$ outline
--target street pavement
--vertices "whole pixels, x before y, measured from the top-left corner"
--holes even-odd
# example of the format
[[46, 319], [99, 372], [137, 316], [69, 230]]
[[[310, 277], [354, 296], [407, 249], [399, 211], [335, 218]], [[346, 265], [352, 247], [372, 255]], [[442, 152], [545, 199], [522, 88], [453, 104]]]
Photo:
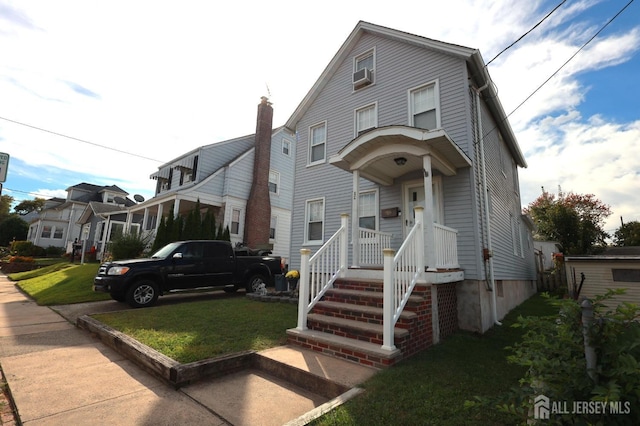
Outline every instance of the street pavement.
[[39, 306], [23, 293], [5, 275], [0, 273], [0, 363], [21, 423], [25, 425], [210, 425], [263, 425], [304, 424], [317, 413], [325, 411], [358, 392], [356, 387], [374, 374], [376, 370], [313, 352], [286, 346], [270, 349], [260, 354], [352, 388], [355, 392], [350, 391], [337, 398], [330, 400], [258, 370], [248, 370], [213, 379], [207, 379], [176, 389], [151, 375], [134, 363], [75, 325], [75, 320], [79, 315], [123, 309], [124, 305], [111, 301], [52, 307]]

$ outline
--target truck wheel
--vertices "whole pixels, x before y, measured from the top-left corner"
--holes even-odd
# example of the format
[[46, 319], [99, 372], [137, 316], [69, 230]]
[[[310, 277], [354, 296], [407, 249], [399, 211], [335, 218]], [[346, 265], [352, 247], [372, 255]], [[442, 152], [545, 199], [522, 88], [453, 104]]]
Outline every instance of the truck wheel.
[[134, 283], [129, 289], [127, 293], [126, 300], [129, 305], [134, 308], [138, 308], [152, 306], [156, 301], [158, 297], [158, 287], [154, 281], [147, 279], [143, 279]]
[[264, 277], [263, 275], [257, 274], [253, 274], [248, 280], [246, 286], [246, 292], [248, 293], [252, 293], [256, 291], [260, 285], [264, 283], [266, 287], [267, 282]]

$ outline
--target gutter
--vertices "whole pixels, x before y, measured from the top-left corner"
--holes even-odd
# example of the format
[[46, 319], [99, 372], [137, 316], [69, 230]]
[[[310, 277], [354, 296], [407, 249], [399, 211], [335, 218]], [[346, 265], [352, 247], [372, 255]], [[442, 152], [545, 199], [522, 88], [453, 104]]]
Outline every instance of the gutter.
[[487, 236], [487, 256], [483, 255], [485, 263], [485, 273], [491, 295], [491, 304], [493, 323], [496, 325], [503, 325], [498, 321], [497, 308], [497, 297], [495, 289], [494, 270], [491, 231], [489, 216], [488, 189], [486, 174], [486, 165], [484, 153], [484, 139], [482, 127], [480, 97], [480, 93], [490, 85], [490, 81], [487, 77], [486, 83], [481, 88], [474, 89], [476, 100], [476, 111], [477, 117], [476, 124], [478, 128], [480, 161], [481, 165], [481, 181], [483, 197], [482, 204], [484, 211], [484, 218]]

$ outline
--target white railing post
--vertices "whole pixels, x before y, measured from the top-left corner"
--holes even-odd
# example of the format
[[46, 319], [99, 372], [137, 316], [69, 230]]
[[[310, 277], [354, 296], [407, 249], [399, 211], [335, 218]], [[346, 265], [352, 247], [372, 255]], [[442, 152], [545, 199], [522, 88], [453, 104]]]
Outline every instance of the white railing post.
[[341, 216], [341, 226], [344, 230], [341, 235], [340, 246], [340, 251], [339, 255], [340, 259], [340, 267], [341, 275], [344, 275], [344, 273], [348, 268], [348, 237], [349, 235], [348, 230], [349, 214], [343, 213]]
[[382, 349], [391, 351], [396, 349], [394, 343], [394, 328], [395, 324], [393, 318], [395, 309], [394, 290], [394, 280], [395, 267], [394, 262], [395, 250], [386, 248], [383, 250], [384, 260], [383, 291], [383, 342]]
[[415, 223], [420, 225], [416, 237], [416, 244], [417, 248], [416, 257], [416, 267], [420, 277], [424, 277], [425, 269], [425, 236], [424, 215], [424, 208], [420, 206], [414, 207], [415, 215]]
[[302, 331], [307, 330], [307, 319], [309, 299], [309, 269], [310, 249], [300, 249], [301, 261], [299, 282], [298, 319], [297, 330]]

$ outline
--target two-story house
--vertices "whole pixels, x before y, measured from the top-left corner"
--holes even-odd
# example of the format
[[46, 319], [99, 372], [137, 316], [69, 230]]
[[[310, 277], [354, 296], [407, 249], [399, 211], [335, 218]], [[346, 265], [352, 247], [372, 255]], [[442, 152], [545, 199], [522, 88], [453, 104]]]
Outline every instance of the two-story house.
[[[88, 210], [97, 210], [101, 211], [120, 210], [125, 207], [136, 203], [127, 198], [128, 193], [115, 185], [103, 186], [87, 183], [80, 183], [66, 189], [67, 195], [66, 199], [58, 198], [57, 197], [47, 200], [42, 211], [31, 219], [27, 239], [34, 244], [45, 248], [50, 246], [64, 248], [67, 252], [71, 251], [73, 242], [77, 240], [86, 239], [86, 231], [83, 237], [82, 224], [87, 223], [82, 218]], [[93, 245], [90, 241], [88, 246]]]
[[[533, 249], [529, 222], [521, 213], [518, 168], [527, 166], [479, 51], [360, 21], [284, 126], [296, 134], [296, 169], [291, 242], [292, 266], [301, 269], [298, 328], [288, 331], [292, 342], [369, 364], [388, 365], [428, 346], [458, 327], [483, 333], [509, 311], [536, 291]], [[352, 306], [356, 299], [367, 307]]]
[[185, 215], [192, 210], [199, 200], [203, 216], [209, 209], [213, 214], [217, 223], [229, 228], [232, 244], [242, 243], [252, 248], [269, 247], [273, 254], [288, 259], [290, 246], [291, 208], [293, 200], [295, 141], [294, 135], [283, 127], [272, 129], [273, 108], [265, 97], [258, 106], [256, 133], [199, 147], [162, 165], [149, 177], [157, 182], [154, 197], [119, 212], [113, 212], [113, 220], [117, 220], [115, 215], [126, 212], [119, 220], [125, 230], [137, 225], [145, 235], [154, 235], [162, 218], [173, 212], [174, 216]]

